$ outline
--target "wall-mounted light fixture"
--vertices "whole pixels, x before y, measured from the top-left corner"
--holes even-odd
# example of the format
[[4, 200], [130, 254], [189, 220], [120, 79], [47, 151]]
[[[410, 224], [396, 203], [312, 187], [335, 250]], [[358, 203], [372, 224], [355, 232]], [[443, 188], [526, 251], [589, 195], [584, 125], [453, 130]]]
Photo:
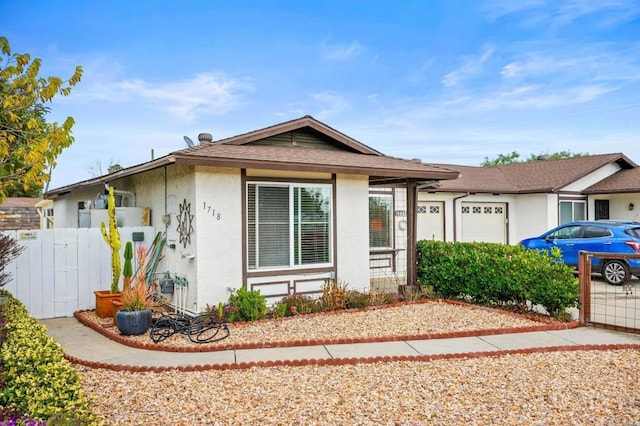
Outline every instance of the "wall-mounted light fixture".
[[628, 208], [629, 212], [630, 211], [634, 210], [634, 206], [635, 207], [633, 203], [629, 203]]

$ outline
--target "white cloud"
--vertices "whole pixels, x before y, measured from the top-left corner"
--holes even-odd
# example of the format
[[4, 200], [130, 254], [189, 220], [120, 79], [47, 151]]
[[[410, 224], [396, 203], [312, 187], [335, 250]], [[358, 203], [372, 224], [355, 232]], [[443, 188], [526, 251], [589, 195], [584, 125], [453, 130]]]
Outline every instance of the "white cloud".
[[555, 29], [572, 24], [579, 19], [586, 17], [596, 18], [598, 28], [608, 28], [637, 18], [640, 14], [640, 2], [636, 0], [599, 0], [595, 1], [575, 0], [548, 1], [540, 0], [522, 0], [518, 1], [508, 0], [494, 0], [488, 2], [483, 9], [490, 20], [495, 20], [508, 15], [515, 15], [521, 13], [522, 20], [521, 25], [525, 27], [543, 26]]
[[323, 92], [319, 93], [311, 94], [312, 99], [318, 103], [319, 110], [313, 115], [320, 120], [325, 120], [333, 116], [335, 116], [350, 109], [350, 103], [342, 97], [333, 93], [327, 92]]
[[510, 0], [493, 0], [487, 2], [484, 6], [484, 10], [490, 19], [498, 19], [506, 15], [527, 11], [546, 5], [546, 0], [520, 0], [516, 1]]
[[359, 54], [365, 48], [358, 41], [354, 41], [350, 43], [346, 44], [335, 44], [331, 45], [324, 41], [321, 45], [321, 52], [322, 56], [325, 60], [336, 61], [341, 61], [349, 59]]
[[463, 80], [469, 77], [479, 74], [483, 69], [483, 65], [493, 54], [495, 50], [494, 46], [486, 45], [480, 55], [464, 56], [462, 59], [462, 64], [456, 69], [446, 74], [442, 80], [442, 84], [446, 87], [451, 87], [456, 86]]
[[155, 83], [139, 79], [128, 79], [111, 82], [92, 81], [92, 85], [87, 90], [79, 90], [79, 101], [95, 100], [103, 100], [115, 103], [141, 103], [156, 109], [164, 110], [169, 114], [190, 122], [202, 115], [219, 115], [228, 112], [238, 105], [242, 96], [246, 93], [253, 91], [253, 87], [244, 81], [227, 77], [222, 73], [201, 73], [192, 78], [180, 81]]

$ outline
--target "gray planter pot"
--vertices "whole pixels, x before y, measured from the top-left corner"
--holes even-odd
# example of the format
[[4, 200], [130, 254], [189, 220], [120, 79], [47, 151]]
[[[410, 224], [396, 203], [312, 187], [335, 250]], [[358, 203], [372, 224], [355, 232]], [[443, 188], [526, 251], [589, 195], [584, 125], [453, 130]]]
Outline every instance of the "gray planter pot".
[[116, 324], [122, 335], [139, 335], [145, 333], [150, 328], [152, 319], [152, 312], [149, 308], [144, 310], [136, 311], [118, 311], [116, 314]]

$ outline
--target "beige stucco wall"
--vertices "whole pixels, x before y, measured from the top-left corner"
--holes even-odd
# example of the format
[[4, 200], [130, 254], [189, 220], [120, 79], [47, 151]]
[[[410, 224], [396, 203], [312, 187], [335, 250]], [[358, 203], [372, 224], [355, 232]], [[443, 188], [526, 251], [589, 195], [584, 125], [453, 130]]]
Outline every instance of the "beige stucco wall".
[[234, 169], [203, 167], [196, 167], [195, 180], [195, 198], [198, 202], [192, 206], [192, 212], [197, 218], [198, 227], [195, 237], [196, 243], [193, 248], [198, 247], [197, 256], [190, 261], [197, 266], [198, 299], [196, 308], [201, 311], [207, 304], [215, 306], [219, 302], [228, 300], [229, 295], [228, 288], [238, 288], [243, 285], [242, 240], [242, 199], [241, 194], [242, 184], [240, 170]]
[[336, 225], [337, 251], [336, 258], [338, 279], [348, 283], [348, 288], [364, 291], [369, 291], [369, 232], [368, 225], [369, 221], [368, 204], [369, 185], [367, 176], [338, 175], [336, 185], [336, 205], [337, 221]]

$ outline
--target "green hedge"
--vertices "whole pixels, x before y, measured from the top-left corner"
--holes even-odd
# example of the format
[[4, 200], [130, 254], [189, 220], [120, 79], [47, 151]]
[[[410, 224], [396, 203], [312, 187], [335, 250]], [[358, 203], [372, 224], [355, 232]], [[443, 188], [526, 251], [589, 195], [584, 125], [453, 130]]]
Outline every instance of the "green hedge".
[[556, 253], [552, 256], [542, 252], [527, 250], [520, 246], [489, 243], [451, 243], [428, 240], [421, 240], [417, 245], [418, 278], [421, 284], [431, 286], [436, 293], [445, 298], [459, 298], [482, 304], [514, 306], [526, 311], [529, 302], [533, 305], [542, 305], [551, 316], [557, 317], [563, 315], [566, 308], [579, 306], [579, 286], [571, 268], [563, 264]]
[[4, 290], [0, 290], [0, 295], [9, 297], [6, 304], [0, 306], [0, 406], [9, 411], [13, 410], [23, 413], [31, 419], [50, 420], [52, 424], [66, 423], [81, 424], [99, 424], [99, 419], [92, 411], [92, 402], [81, 386], [81, 376], [63, 356], [63, 351], [60, 345], [54, 341], [47, 335], [45, 327], [29, 314], [22, 303]]

